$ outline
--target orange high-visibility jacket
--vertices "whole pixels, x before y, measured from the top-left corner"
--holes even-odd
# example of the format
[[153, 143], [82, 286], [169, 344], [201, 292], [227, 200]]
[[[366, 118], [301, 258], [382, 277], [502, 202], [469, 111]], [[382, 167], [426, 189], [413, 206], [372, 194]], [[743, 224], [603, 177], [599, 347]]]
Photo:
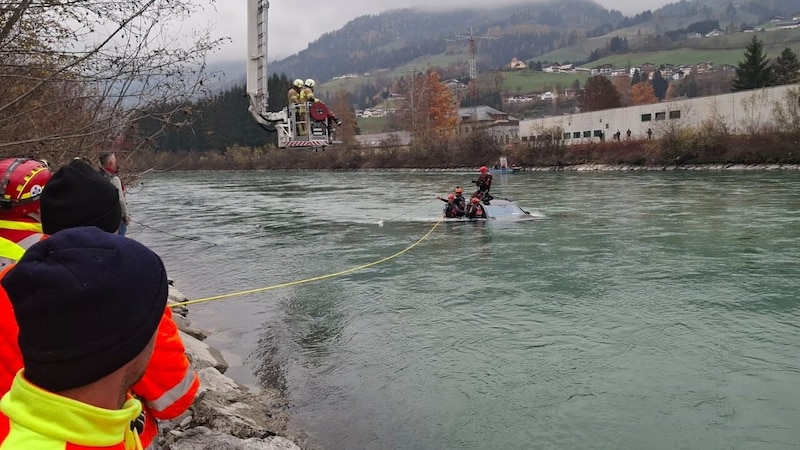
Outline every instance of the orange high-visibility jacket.
[[[199, 387], [199, 379], [191, 367], [170, 308], [166, 307], [157, 331], [154, 351], [144, 375], [132, 388], [132, 394], [142, 401], [145, 418], [145, 424], [140, 436], [143, 447], [148, 449], [152, 443], [157, 444], [158, 429], [155, 419], [172, 419], [184, 412], [193, 402]], [[9, 389], [17, 371], [23, 367], [23, 362], [17, 341], [18, 329], [11, 304], [5, 291], [0, 287], [0, 395], [4, 395]], [[9, 270], [11, 266], [0, 272], [0, 279]]]

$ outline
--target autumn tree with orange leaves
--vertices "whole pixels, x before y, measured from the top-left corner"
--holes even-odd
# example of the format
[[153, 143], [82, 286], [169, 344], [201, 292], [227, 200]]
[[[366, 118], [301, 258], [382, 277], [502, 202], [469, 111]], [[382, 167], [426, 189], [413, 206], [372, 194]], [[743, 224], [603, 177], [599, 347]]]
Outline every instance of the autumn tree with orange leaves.
[[620, 75], [613, 77], [613, 85], [617, 90], [620, 95], [621, 106], [627, 106], [631, 104], [631, 77], [628, 75]]
[[633, 105], [640, 105], [656, 103], [659, 101], [650, 82], [641, 82], [634, 84], [631, 88], [631, 100]]
[[458, 119], [457, 112], [457, 102], [448, 88], [441, 82], [439, 72], [429, 70], [425, 73], [419, 73], [409, 80], [402, 80], [402, 91], [404, 98], [402, 109], [398, 116], [402, 128], [410, 131], [416, 144], [423, 146], [446, 140], [453, 136]]

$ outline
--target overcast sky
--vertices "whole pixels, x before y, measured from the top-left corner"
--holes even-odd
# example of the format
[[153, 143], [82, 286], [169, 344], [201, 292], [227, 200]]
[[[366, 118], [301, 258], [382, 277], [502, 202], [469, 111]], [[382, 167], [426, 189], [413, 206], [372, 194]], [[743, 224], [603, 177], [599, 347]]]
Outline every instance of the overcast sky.
[[[395, 0], [391, 2], [368, 0], [271, 0], [269, 12], [269, 59], [274, 60], [289, 56], [307, 47], [309, 43], [317, 39], [324, 33], [336, 30], [358, 16], [369, 14], [376, 14], [392, 9], [411, 7], [430, 7], [430, 3], [436, 3], [436, 8], [480, 6], [504, 4], [518, 4], [521, 0], [494, 0], [490, 2], [483, 0]], [[232, 38], [232, 43], [226, 45], [222, 51], [210, 56], [209, 60], [215, 62], [240, 60], [246, 57], [246, 11], [247, 0], [218, 0], [214, 10], [208, 8], [204, 12], [193, 17], [189, 26], [211, 26], [215, 36]], [[620, 10], [623, 14], [632, 15], [648, 9], [655, 9], [673, 0], [597, 0], [600, 4], [607, 8]]]

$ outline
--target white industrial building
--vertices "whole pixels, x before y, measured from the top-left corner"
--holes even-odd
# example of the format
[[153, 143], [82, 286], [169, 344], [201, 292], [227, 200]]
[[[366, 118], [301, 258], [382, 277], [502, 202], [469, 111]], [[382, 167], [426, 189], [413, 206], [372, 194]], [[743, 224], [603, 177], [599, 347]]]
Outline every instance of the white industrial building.
[[656, 138], [664, 130], [672, 125], [689, 126], [697, 125], [710, 118], [718, 118], [726, 123], [732, 132], [744, 132], [772, 122], [772, 113], [775, 103], [783, 100], [788, 89], [800, 89], [800, 84], [794, 84], [706, 97], [676, 100], [651, 104], [533, 119], [527, 119], [519, 121], [519, 136], [522, 141], [536, 140], [539, 136], [552, 135], [557, 129], [565, 143], [570, 144], [613, 139], [613, 135], [619, 131], [622, 140], [626, 140], [629, 129], [631, 139], [648, 138], [648, 129], [652, 131], [652, 137]]

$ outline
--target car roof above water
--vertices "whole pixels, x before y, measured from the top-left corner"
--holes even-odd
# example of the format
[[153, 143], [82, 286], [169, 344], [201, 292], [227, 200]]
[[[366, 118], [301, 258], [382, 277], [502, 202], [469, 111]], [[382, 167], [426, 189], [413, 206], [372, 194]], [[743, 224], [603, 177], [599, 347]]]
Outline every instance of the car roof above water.
[[518, 216], [528, 216], [528, 213], [515, 203], [506, 199], [496, 199], [491, 200], [490, 204], [485, 206], [487, 214], [490, 218], [508, 218]]

